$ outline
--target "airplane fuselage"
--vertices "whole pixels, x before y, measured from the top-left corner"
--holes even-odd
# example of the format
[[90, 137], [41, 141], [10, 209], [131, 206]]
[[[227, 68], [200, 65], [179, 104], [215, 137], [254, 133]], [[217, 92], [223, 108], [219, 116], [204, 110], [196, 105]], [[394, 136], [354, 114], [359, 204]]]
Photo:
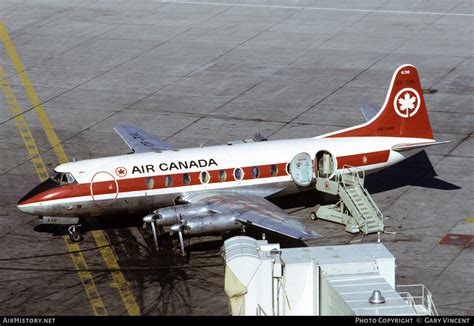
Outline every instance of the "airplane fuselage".
[[115, 214], [148, 212], [158, 208], [173, 205], [173, 201], [179, 197], [185, 200], [187, 196], [197, 192], [230, 192], [263, 197], [267, 197], [276, 194], [289, 194], [309, 189], [295, 184], [288, 168], [289, 163], [298, 153], [308, 153], [314, 160], [317, 154], [324, 151], [332, 156], [333, 173], [342, 173], [345, 165], [354, 166], [368, 173], [379, 170], [399, 162], [416, 152], [399, 153], [391, 149], [395, 144], [433, 141], [429, 139], [392, 137], [346, 137], [344, 138], [311, 138], [243, 143], [128, 155], [124, 155], [66, 163], [56, 167], [55, 172], [73, 175], [73, 181], [50, 187], [37, 192], [33, 191], [20, 201], [18, 206], [22, 211], [40, 216], [81, 217]]

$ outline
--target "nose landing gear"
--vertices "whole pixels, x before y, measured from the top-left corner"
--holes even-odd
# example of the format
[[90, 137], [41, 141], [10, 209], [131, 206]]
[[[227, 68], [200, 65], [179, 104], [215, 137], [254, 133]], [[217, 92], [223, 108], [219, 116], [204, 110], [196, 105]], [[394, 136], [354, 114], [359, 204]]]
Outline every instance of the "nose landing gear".
[[80, 231], [79, 228], [80, 230], [81, 225], [71, 225], [68, 229], [69, 236], [71, 241], [74, 242], [79, 242], [83, 240], [83, 235]]

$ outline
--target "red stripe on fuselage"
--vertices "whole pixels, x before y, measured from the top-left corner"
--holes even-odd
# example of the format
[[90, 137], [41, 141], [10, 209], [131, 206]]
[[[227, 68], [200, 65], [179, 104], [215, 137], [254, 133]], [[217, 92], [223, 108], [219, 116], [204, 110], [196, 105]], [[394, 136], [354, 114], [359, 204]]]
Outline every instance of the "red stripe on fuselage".
[[[181, 173], [153, 176], [122, 179], [117, 179], [119, 193], [123, 193], [135, 191], [140, 191], [162, 189], [177, 188], [187, 186], [202, 185], [200, 177], [202, 171], [194, 172]], [[91, 183], [79, 184], [62, 185], [35, 196], [22, 203], [22, 205], [53, 200], [85, 196], [91, 195], [90, 189]], [[278, 164], [272, 164], [256, 166], [242, 167], [244, 175], [242, 180], [259, 179], [263, 179], [271, 177], [276, 177], [288, 175], [286, 168], [287, 163], [280, 163]], [[209, 174], [209, 184], [229, 182], [235, 182], [233, 168], [221, 169], [207, 171]], [[93, 183], [94, 195], [111, 193], [110, 187], [115, 187], [115, 181], [103, 181]], [[252, 174], [252, 169], [258, 166], [259, 172], [258, 177], [254, 178]], [[226, 178], [222, 181], [219, 180], [219, 171], [223, 170], [226, 174]], [[172, 185], [166, 186], [165, 181], [168, 176], [172, 176]], [[185, 173], [189, 175], [190, 180], [189, 184], [184, 184], [184, 177]], [[272, 165], [276, 165], [277, 169], [276, 173], [272, 176], [271, 169]]]
[[340, 169], [345, 165], [354, 166], [354, 167], [363, 166], [387, 162], [389, 157], [390, 151], [385, 149], [384, 151], [380, 151], [367, 153], [363, 153], [354, 155], [343, 156], [337, 157], [337, 168]]
[[[125, 193], [135, 191], [139, 191], [176, 188], [187, 186], [201, 185], [200, 175], [201, 171], [196, 172], [192, 172], [171, 174], [123, 179], [117, 179], [119, 193]], [[22, 205], [53, 200], [85, 196], [91, 196], [91, 183], [84, 184], [74, 184], [59, 186], [33, 197], [22, 203]], [[257, 166], [253, 166], [241, 167], [244, 175], [242, 180], [263, 179], [275, 177], [287, 176], [287, 163], [279, 163], [277, 164], [269, 164]], [[361, 166], [386, 162], [388, 159], [390, 150], [337, 157], [338, 169], [341, 169], [344, 165]], [[234, 175], [234, 168], [209, 170], [209, 184], [229, 182], [235, 182]], [[102, 181], [93, 184], [94, 191], [94, 195], [105, 193], [110, 193], [110, 186], [115, 187], [115, 181]], [[223, 170], [226, 172], [226, 179], [222, 181], [219, 180], [219, 171]], [[165, 183], [166, 176], [171, 176], [173, 181], [171, 186], [167, 187]], [[185, 185], [183, 177], [187, 173], [190, 178], [190, 183]], [[254, 178], [253, 171], [253, 167], [258, 167], [258, 177]], [[276, 165], [277, 169], [276, 173], [272, 174], [272, 165]]]

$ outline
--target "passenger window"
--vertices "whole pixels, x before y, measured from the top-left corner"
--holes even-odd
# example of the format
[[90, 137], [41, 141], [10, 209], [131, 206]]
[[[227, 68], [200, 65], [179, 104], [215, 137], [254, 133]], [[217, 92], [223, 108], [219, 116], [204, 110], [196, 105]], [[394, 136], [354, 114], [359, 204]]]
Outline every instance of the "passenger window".
[[183, 174], [183, 184], [185, 185], [189, 185], [191, 183], [191, 179], [189, 174], [188, 173], [184, 173], [186, 174]]
[[148, 179], [147, 177], [146, 184], [147, 189], [153, 189], [154, 187], [154, 179], [151, 177], [149, 177]]
[[172, 176], [168, 175], [165, 178], [165, 186], [167, 187], [171, 187], [173, 185], [173, 181]]
[[200, 179], [201, 183], [205, 184], [209, 183], [210, 177], [208, 172], [206, 171], [202, 171], [200, 175]]
[[259, 168], [257, 167], [253, 167], [252, 170], [252, 177], [254, 178], [258, 178], [260, 173]]
[[241, 168], [236, 168], [234, 171], [234, 176], [235, 180], [240, 181], [242, 180], [243, 176], [243, 172]]
[[219, 173], [219, 181], [221, 182], [225, 182], [227, 178], [227, 174], [225, 170], [220, 170]]
[[278, 167], [275, 165], [271, 165], [270, 170], [270, 172], [272, 176], [276, 176], [278, 173]]

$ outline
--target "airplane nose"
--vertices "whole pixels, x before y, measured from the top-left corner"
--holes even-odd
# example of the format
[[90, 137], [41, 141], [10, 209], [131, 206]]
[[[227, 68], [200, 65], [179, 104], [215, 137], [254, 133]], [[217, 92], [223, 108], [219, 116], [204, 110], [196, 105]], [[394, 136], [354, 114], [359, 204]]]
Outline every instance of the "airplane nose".
[[22, 212], [30, 214], [34, 214], [37, 207], [38, 207], [36, 203], [37, 199], [43, 194], [47, 191], [55, 187], [60, 186], [51, 179], [47, 179], [38, 185], [29, 192], [19, 200], [17, 204], [17, 208]]
[[23, 212], [29, 214], [33, 214], [34, 208], [32, 205], [22, 204], [18, 203], [17, 206], [18, 209]]

